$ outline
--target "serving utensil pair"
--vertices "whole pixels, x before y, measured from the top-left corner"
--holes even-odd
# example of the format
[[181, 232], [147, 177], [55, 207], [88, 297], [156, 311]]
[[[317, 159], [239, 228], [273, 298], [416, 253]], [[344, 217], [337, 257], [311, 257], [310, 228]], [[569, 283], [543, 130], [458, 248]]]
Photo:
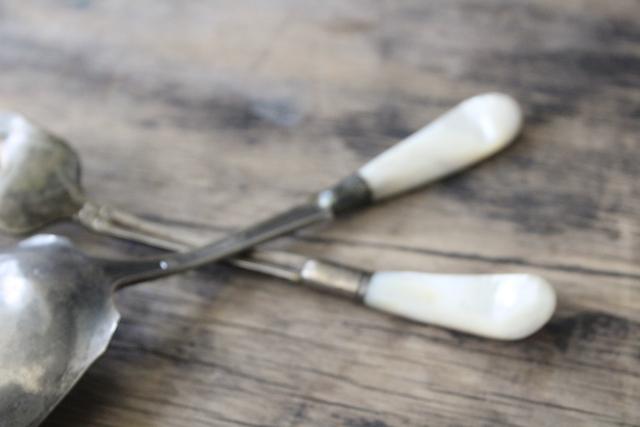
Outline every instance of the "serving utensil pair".
[[[120, 318], [111, 298], [113, 291], [136, 283], [177, 273], [234, 256], [268, 240], [320, 221], [325, 221], [383, 199], [415, 188], [474, 164], [506, 146], [517, 134], [521, 125], [521, 110], [510, 97], [500, 94], [486, 94], [469, 99], [376, 158], [333, 187], [315, 194], [308, 202], [206, 246], [184, 252], [170, 253], [144, 260], [105, 260], [86, 255], [64, 238], [43, 234], [24, 241], [14, 249], [0, 253], [0, 335], [0, 418], [10, 427], [38, 425], [107, 346]], [[371, 307], [421, 321], [499, 339], [519, 339], [536, 331], [550, 318], [555, 306], [555, 292], [543, 279], [528, 275], [442, 275], [408, 272], [368, 272], [325, 261], [309, 259], [293, 254], [254, 251], [251, 255], [230, 259], [235, 265], [325, 289], [360, 300]], [[185, 249], [194, 243], [168, 229], [117, 210], [88, 202], [80, 186], [80, 163], [71, 149], [63, 142], [18, 115], [0, 114], [0, 136], [4, 136], [0, 191], [0, 225], [9, 232], [27, 232], [57, 219], [71, 217], [94, 230], [169, 249]]]

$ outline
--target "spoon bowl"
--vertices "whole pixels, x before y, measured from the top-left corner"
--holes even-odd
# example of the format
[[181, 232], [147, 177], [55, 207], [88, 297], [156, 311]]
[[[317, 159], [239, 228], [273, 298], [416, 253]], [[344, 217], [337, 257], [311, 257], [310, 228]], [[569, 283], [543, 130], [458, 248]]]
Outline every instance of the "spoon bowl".
[[36, 426], [77, 381], [94, 360], [105, 351], [119, 320], [112, 298], [113, 279], [108, 276], [100, 260], [90, 258], [74, 247], [67, 239], [50, 235], [40, 235], [24, 241], [11, 251], [0, 254], [0, 333], [0, 413], [6, 426]]
[[83, 206], [84, 198], [80, 180], [81, 171], [79, 157], [64, 141], [38, 127], [21, 115], [0, 112], [0, 140], [2, 144], [2, 155], [0, 159], [0, 228], [13, 234], [28, 233], [50, 223], [73, 215]]

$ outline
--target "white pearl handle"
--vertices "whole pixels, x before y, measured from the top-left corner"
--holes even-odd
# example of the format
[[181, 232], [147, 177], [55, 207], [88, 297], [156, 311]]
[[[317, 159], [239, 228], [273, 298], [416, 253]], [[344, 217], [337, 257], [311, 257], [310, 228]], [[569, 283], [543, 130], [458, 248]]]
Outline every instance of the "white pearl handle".
[[376, 272], [372, 276], [364, 297], [364, 303], [371, 307], [420, 322], [438, 325], [444, 327], [490, 338], [505, 340], [517, 340], [533, 334], [549, 320], [555, 310], [556, 296], [553, 287], [543, 279], [537, 276], [521, 274], [473, 275], [449, 275], [409, 272]]
[[9, 132], [11, 120], [11, 116], [8, 114], [1, 111], [0, 112], [0, 139], [4, 139]]
[[495, 153], [509, 144], [519, 132], [522, 124], [522, 113], [516, 101], [508, 95], [497, 93], [488, 93], [467, 99], [431, 123], [381, 154], [359, 169], [358, 174], [366, 181], [376, 200], [388, 197], [420, 186], [467, 167]]

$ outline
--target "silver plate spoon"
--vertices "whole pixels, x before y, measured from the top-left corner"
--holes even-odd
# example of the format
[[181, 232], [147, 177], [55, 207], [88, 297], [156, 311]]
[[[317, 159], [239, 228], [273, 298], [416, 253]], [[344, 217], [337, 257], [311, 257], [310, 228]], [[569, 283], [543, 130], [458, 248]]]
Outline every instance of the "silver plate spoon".
[[[16, 113], [0, 112], [0, 143], [2, 147], [0, 158], [0, 230], [13, 234], [31, 233], [49, 223], [70, 218], [97, 232], [165, 248], [174, 239], [177, 246], [183, 245], [183, 241], [173, 238], [175, 230], [88, 199], [81, 184], [81, 164], [78, 156], [66, 142]], [[519, 107], [510, 97], [500, 94], [485, 94], [468, 99], [406, 140], [411, 149], [389, 150], [375, 161], [368, 164], [359, 171], [362, 176], [372, 187], [374, 198], [383, 198], [394, 192], [398, 186], [412, 185], [411, 179], [433, 181], [479, 161], [504, 147], [520, 129], [522, 117]], [[390, 169], [398, 159], [406, 162], [403, 170]], [[343, 184], [358, 186], [358, 178]]]
[[[163, 261], [130, 262], [112, 261], [90, 257], [75, 248], [67, 239], [53, 235], [38, 235], [24, 241], [11, 251], [0, 254], [0, 410], [0, 419], [5, 427], [37, 426], [72, 387], [96, 358], [104, 352], [117, 326], [120, 317], [112, 301], [112, 293], [116, 290], [144, 279], [167, 274], [182, 268], [178, 263], [166, 272], [162, 268]], [[364, 290], [366, 301], [371, 306], [402, 314], [420, 321], [443, 324], [462, 330], [470, 330], [504, 339], [517, 338], [531, 334], [548, 320], [555, 306], [555, 295], [552, 288], [541, 279], [526, 275], [436, 275], [406, 272], [379, 272], [365, 278], [359, 270], [352, 270], [348, 276], [343, 267], [338, 267], [347, 292], [352, 283]], [[331, 265], [318, 266], [326, 272]], [[429, 307], [419, 305], [426, 300]]]
[[[7, 427], [35, 426], [39, 424], [108, 345], [119, 319], [112, 300], [112, 292], [125, 286], [177, 273], [234, 255], [265, 241], [316, 222], [332, 219], [335, 215], [367, 205], [373, 201], [410, 190], [487, 157], [508, 144], [519, 130], [521, 121], [520, 110], [511, 98], [498, 94], [487, 94], [465, 101], [432, 124], [388, 150], [330, 189], [319, 192], [311, 201], [204, 247], [185, 253], [175, 253], [141, 261], [117, 261], [98, 259], [86, 255], [61, 238], [54, 236], [38, 236], [24, 242], [16, 248], [0, 254], [0, 317], [3, 327], [0, 333], [0, 418]], [[463, 149], [450, 150], [449, 144]], [[64, 185], [66, 176], [59, 180]]]

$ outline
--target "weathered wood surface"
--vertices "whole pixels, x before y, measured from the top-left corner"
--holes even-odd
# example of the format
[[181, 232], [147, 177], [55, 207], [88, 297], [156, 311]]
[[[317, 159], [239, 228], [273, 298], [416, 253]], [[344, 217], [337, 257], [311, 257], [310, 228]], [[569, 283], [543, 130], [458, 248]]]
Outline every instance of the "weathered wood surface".
[[[171, 218], [202, 233], [233, 230], [300, 200], [309, 190], [322, 188], [466, 96], [496, 88], [519, 97], [527, 113], [526, 131], [511, 149], [465, 174], [327, 226], [311, 230], [277, 245], [372, 268], [464, 272], [525, 271], [542, 275], [557, 285], [559, 310], [549, 327], [524, 342], [498, 343], [403, 321], [264, 277], [217, 266], [124, 291], [117, 297], [123, 320], [111, 346], [44, 425], [48, 426], [324, 426], [369, 427], [445, 425], [640, 425], [640, 27], [640, 3], [636, 0], [450, 1], [182, 1], [0, 0], [0, 107], [22, 111], [67, 138], [82, 155], [86, 188], [93, 197], [150, 217]], [[100, 253], [151, 254], [150, 249], [98, 238], [69, 224], [52, 227]]]

